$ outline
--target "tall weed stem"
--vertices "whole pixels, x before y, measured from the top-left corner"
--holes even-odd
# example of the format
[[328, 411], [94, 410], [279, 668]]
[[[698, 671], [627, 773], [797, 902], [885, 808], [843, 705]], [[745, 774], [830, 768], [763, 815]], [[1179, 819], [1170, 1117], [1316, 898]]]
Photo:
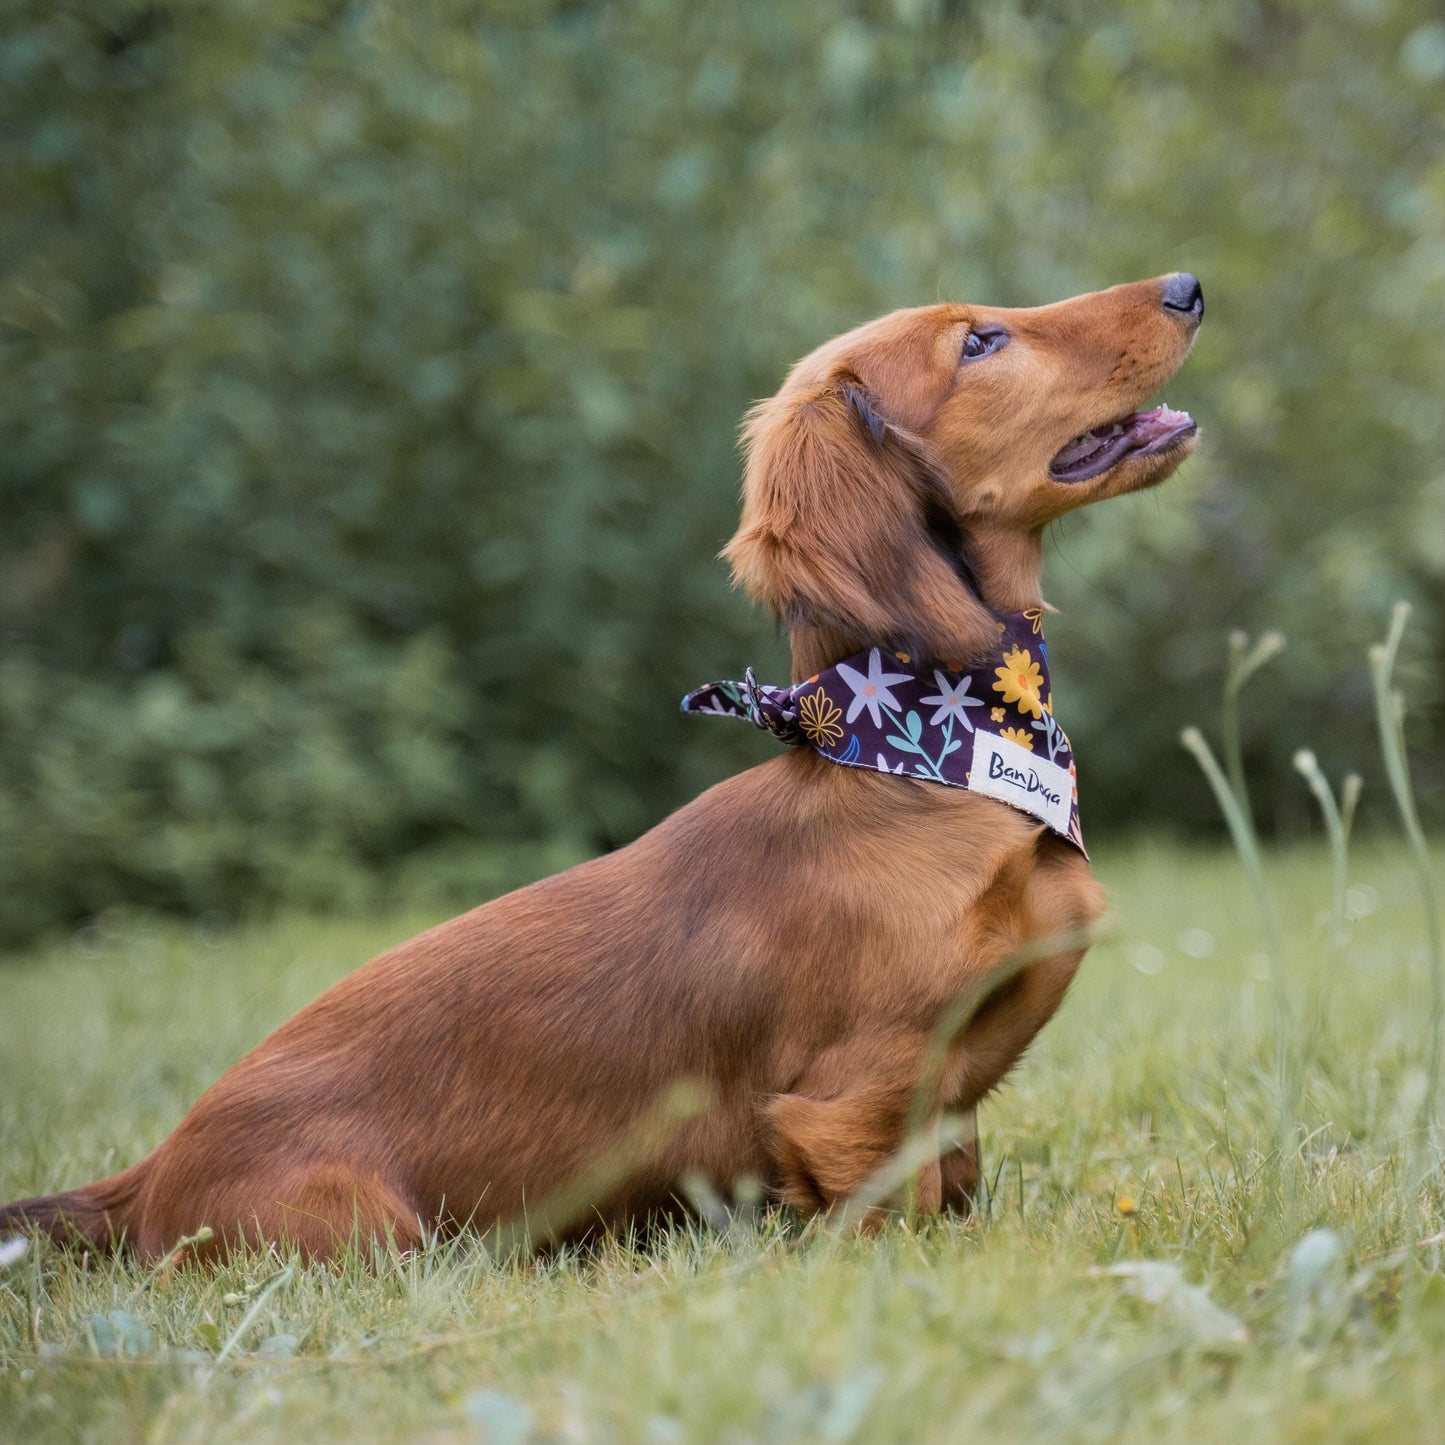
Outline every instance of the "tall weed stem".
[[1295, 1084], [1291, 1053], [1292, 1030], [1281, 937], [1265, 874], [1244, 773], [1239, 711], [1240, 696], [1246, 683], [1267, 662], [1285, 648], [1285, 638], [1277, 631], [1267, 631], [1251, 646], [1243, 631], [1231, 632], [1222, 704], [1223, 768], [1198, 727], [1187, 727], [1180, 736], [1183, 746], [1195, 757], [1220, 807], [1251, 886], [1260, 919], [1273, 996], [1276, 1085], [1279, 1093], [1281, 1158], [1288, 1144], [1295, 1110]]
[[1188, 727], [1181, 734], [1182, 745], [1195, 757], [1213, 792], [1250, 882], [1260, 917], [1274, 1001], [1275, 1049], [1275, 1070], [1281, 1105], [1281, 1139], [1287, 1138], [1293, 1116], [1293, 1090], [1290, 1063], [1291, 1024], [1280, 935], [1263, 868], [1257, 837], [1247, 810], [1230, 785], [1209, 744], [1197, 727]]
[[1229, 635], [1229, 648], [1222, 706], [1222, 727], [1224, 762], [1231, 789], [1238, 803], [1245, 827], [1257, 844], [1243, 763], [1239, 706], [1242, 690], [1254, 673], [1286, 647], [1286, 638], [1276, 630], [1266, 631], [1251, 648], [1247, 634], [1236, 629]]
[[1425, 1097], [1422, 1107], [1422, 1124], [1427, 1142], [1436, 1123], [1441, 1064], [1442, 1034], [1445, 1030], [1445, 958], [1442, 954], [1439, 908], [1428, 845], [1418, 817], [1410, 776], [1403, 724], [1405, 709], [1403, 694], [1393, 687], [1393, 672], [1399, 646], [1410, 611], [1408, 603], [1396, 602], [1386, 640], [1368, 649], [1380, 742], [1387, 776], [1415, 864], [1425, 920], [1431, 991], [1431, 1011]]
[[1335, 975], [1342, 962], [1348, 937], [1345, 916], [1348, 875], [1348, 843], [1362, 786], [1360, 775], [1349, 773], [1342, 782], [1339, 802], [1311, 749], [1301, 749], [1294, 756], [1294, 767], [1305, 779], [1319, 807], [1326, 831], [1331, 861], [1331, 895], [1328, 966], [1321, 971], [1313, 992], [1307, 1056], [1311, 1057], [1327, 1024], [1329, 997]]

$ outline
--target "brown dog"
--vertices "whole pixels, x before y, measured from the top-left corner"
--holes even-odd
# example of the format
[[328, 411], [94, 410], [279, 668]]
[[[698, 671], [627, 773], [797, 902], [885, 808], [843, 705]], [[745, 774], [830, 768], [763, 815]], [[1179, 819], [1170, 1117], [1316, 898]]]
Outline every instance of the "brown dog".
[[[613, 1223], [668, 1207], [687, 1173], [727, 1190], [749, 1175], [808, 1211], [844, 1203], [899, 1148], [929, 1044], [951, 1003], [1031, 942], [1086, 927], [1102, 909], [1085, 857], [1027, 815], [979, 794], [837, 765], [799, 747], [715, 787], [629, 846], [499, 899], [406, 943], [342, 980], [223, 1075], [153, 1153], [119, 1174], [83, 1188], [0, 1208], [0, 1222], [157, 1257], [203, 1225], [214, 1229], [213, 1251], [238, 1241], [288, 1240], [324, 1259], [356, 1234], [414, 1244], [430, 1229], [514, 1222], [591, 1178], [590, 1222]], [[1194, 424], [1176, 413], [1130, 414], [1171, 376], [1188, 352], [1204, 308], [1196, 279], [1179, 273], [1029, 310], [947, 304], [896, 312], [830, 342], [796, 365], [780, 392], [750, 414], [743, 525], [726, 551], [739, 581], [787, 621], [798, 679], [873, 644], [937, 660], [976, 657], [998, 637], [994, 613], [1040, 607], [1041, 531], [1064, 511], [1160, 482], [1194, 448]], [[927, 1104], [934, 1112], [969, 1110], [1000, 1081], [1058, 1006], [1083, 955], [1074, 945], [1011, 974], [974, 1013], [948, 1051]], [[970, 1145], [924, 1164], [913, 1184], [923, 1209], [968, 1202], [976, 1171]], [[650, 1132], [643, 1125], [681, 1079], [694, 1085], [700, 1109]], [[606, 1162], [647, 1135], [627, 1170]]]

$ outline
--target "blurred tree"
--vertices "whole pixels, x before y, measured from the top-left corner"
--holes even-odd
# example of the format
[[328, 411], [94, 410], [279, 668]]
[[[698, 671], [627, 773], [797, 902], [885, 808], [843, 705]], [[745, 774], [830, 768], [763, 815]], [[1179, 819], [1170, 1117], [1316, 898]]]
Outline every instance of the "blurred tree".
[[[709, 781], [771, 751], [765, 739], [688, 724], [674, 710], [684, 688], [751, 662], [780, 676], [785, 652], [771, 625], [731, 595], [715, 553], [736, 519], [736, 419], [804, 350], [877, 311], [952, 295], [1022, 305], [1184, 266], [1203, 276], [1210, 322], [1170, 398], [1202, 418], [1206, 445], [1168, 490], [1069, 520], [1049, 574], [1061, 703], [1083, 760], [1089, 826], [1204, 822], [1213, 811], [1175, 739], [1181, 723], [1211, 715], [1226, 629], [1281, 626], [1292, 647], [1253, 693], [1249, 747], [1262, 806], [1284, 827], [1307, 803], [1287, 759], [1306, 740], [1334, 767], [1372, 750], [1362, 651], [1400, 594], [1419, 606], [1411, 687], [1422, 777], [1439, 816], [1445, 528], [1441, 379], [1445, 372], [1445, 23], [1425, 0], [1129, 0], [1121, 5], [933, 3], [430, 0], [5, 0], [0, 46], [5, 224], [0, 236], [0, 870], [0, 935], [14, 939], [124, 901], [226, 912], [267, 900], [350, 903], [397, 874], [470, 895], [630, 838]], [[1120, 674], [1147, 705], [1115, 716]]]

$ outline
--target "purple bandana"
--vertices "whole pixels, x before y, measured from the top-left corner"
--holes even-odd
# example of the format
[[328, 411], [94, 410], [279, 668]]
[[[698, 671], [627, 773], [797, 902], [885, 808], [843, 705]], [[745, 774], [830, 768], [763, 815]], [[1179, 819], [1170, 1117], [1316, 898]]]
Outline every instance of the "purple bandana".
[[714, 682], [687, 694], [682, 711], [746, 718], [790, 745], [808, 745], [835, 763], [959, 787], [997, 799], [1035, 817], [1084, 852], [1078, 811], [1075, 767], [1069, 740], [1055, 721], [1040, 608], [1002, 616], [996, 648], [975, 665], [955, 664], [920, 672], [906, 654], [871, 647], [790, 688], [758, 684], [749, 668], [744, 682]]

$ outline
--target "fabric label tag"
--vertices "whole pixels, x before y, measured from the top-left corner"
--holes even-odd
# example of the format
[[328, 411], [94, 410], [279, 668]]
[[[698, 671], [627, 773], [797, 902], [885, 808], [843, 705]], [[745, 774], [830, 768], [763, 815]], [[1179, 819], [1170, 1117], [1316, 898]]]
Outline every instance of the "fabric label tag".
[[967, 788], [1012, 805], [1041, 819], [1057, 832], [1067, 833], [1072, 809], [1073, 779], [1067, 769], [1039, 757], [1019, 744], [987, 732], [977, 731]]

